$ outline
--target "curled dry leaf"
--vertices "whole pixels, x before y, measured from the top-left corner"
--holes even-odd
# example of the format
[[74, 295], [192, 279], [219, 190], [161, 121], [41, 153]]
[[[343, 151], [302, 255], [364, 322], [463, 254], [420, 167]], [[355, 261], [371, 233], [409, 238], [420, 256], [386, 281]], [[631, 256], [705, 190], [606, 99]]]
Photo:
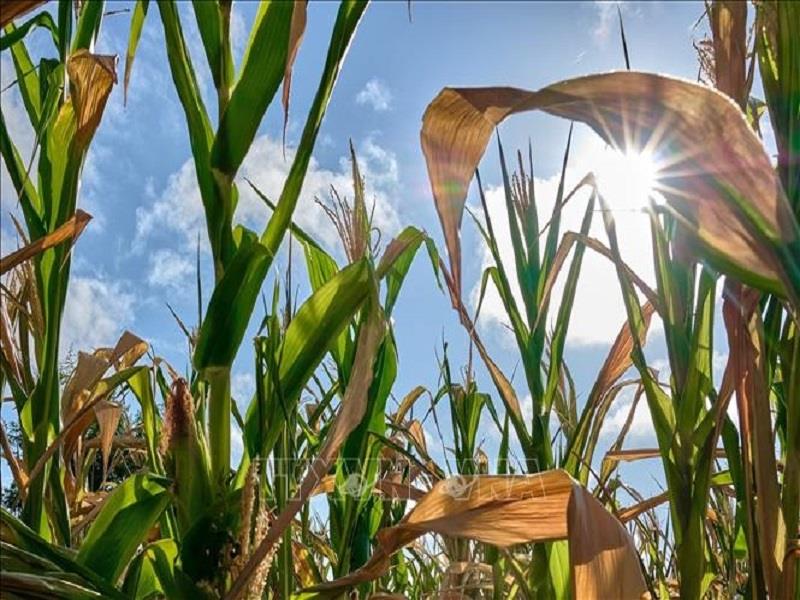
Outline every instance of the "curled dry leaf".
[[428, 390], [423, 386], [417, 386], [406, 395], [400, 403], [396, 412], [392, 417], [393, 424], [400, 425], [404, 420], [406, 415], [411, 409], [417, 400]]
[[392, 554], [425, 533], [436, 533], [447, 536], [473, 539], [504, 548], [517, 544], [568, 539], [572, 586], [576, 598], [639, 598], [646, 589], [634, 543], [623, 526], [584, 488], [579, 485], [563, 471], [553, 470], [530, 476], [492, 476], [452, 477], [436, 484], [396, 526], [380, 530], [376, 535], [378, 546], [369, 562], [349, 575], [311, 589], [321, 594], [340, 593], [344, 589], [379, 577], [388, 570]]
[[615, 72], [571, 79], [534, 91], [506, 87], [445, 89], [429, 105], [423, 118], [421, 140], [436, 205], [445, 236], [456, 286], [460, 292], [460, 251], [459, 230], [469, 183], [495, 126], [512, 114], [535, 110], [586, 123], [607, 142], [623, 152], [647, 152], [658, 167], [656, 189], [719, 268], [741, 274], [746, 272], [772, 290], [785, 293], [785, 275], [772, 244], [789, 244], [798, 241], [798, 228], [766, 152], [736, 104], [717, 90], [683, 80], [654, 74], [635, 72]]
[[117, 81], [116, 71], [117, 55], [96, 55], [84, 50], [79, 50], [70, 56], [67, 62], [67, 70], [69, 77], [77, 122], [77, 140], [81, 148], [86, 148], [99, 124], [108, 98], [113, 86]]
[[[78, 450], [80, 441], [86, 430], [96, 419], [100, 427], [101, 448], [105, 473], [115, 430], [121, 414], [121, 408], [117, 411], [113, 407], [118, 406], [102, 398], [109, 391], [102, 384], [102, 378], [112, 365], [117, 365], [128, 359], [131, 364], [125, 363], [126, 367], [132, 365], [147, 349], [147, 343], [126, 330], [113, 349], [99, 349], [91, 354], [79, 352], [75, 369], [65, 386], [62, 396], [61, 414], [64, 427], [61, 432], [63, 448], [62, 453], [65, 458], [69, 458]], [[86, 410], [93, 406], [94, 410]]]
[[110, 455], [115, 433], [122, 414], [122, 406], [115, 402], [103, 400], [94, 407], [94, 412], [98, 423], [99, 429], [100, 446], [103, 464], [103, 479], [105, 480], [107, 473]]

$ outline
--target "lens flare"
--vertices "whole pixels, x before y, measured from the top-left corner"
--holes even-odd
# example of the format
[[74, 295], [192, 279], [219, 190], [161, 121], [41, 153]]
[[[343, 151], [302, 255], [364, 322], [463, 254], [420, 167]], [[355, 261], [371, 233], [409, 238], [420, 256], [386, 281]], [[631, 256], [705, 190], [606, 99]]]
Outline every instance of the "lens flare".
[[651, 155], [646, 152], [623, 152], [607, 147], [597, 158], [595, 173], [599, 190], [611, 207], [618, 209], [636, 210], [643, 209], [649, 205], [650, 200], [656, 200], [654, 189], [656, 185], [658, 169]]

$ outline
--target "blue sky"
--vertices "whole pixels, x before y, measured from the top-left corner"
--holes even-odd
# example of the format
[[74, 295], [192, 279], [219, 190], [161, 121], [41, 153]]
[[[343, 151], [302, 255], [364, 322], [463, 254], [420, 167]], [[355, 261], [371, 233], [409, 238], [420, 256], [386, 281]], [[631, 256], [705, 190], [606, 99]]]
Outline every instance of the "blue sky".
[[[330, 103], [295, 220], [341, 257], [333, 230], [313, 200], [333, 185], [344, 195], [352, 195], [346, 145], [353, 139], [385, 242], [408, 223], [426, 229], [442, 248], [442, 238], [419, 145], [419, 127], [425, 107], [444, 85], [509, 85], [532, 88], [586, 73], [624, 68], [615, 4], [592, 2], [439, 2], [414, 2], [409, 22], [406, 2], [377, 2], [369, 7], [356, 35]], [[180, 371], [189, 366], [184, 338], [165, 306], [168, 301], [188, 324], [195, 324], [194, 243], [204, 228], [184, 120], [167, 66], [160, 20], [155, 6], [148, 15], [131, 82], [127, 106], [123, 106], [121, 85], [115, 88], [85, 167], [79, 205], [95, 216], [74, 250], [73, 276], [65, 319], [64, 352], [112, 344], [125, 328], [138, 334]], [[437, 354], [446, 339], [454, 368], [466, 362], [466, 339], [445, 296], [436, 288], [429, 265], [421, 255], [411, 270], [393, 317], [401, 362], [394, 393], [398, 400], [416, 385], [438, 388]], [[285, 161], [280, 146], [283, 115], [279, 102], [270, 107], [242, 171], [273, 198], [278, 195], [318, 80], [336, 10], [335, 3], [314, 3], [309, 7], [308, 28], [295, 66]], [[691, 29], [703, 12], [702, 2], [648, 2], [621, 5], [633, 68], [695, 79], [698, 68], [692, 40], [702, 38], [703, 29]], [[582, 402], [622, 321], [623, 311], [615, 277], [603, 258], [587, 255], [566, 354]], [[550, 206], [569, 124], [549, 116], [518, 116], [499, 128], [507, 152], [533, 143], [537, 178], [545, 207]], [[480, 326], [490, 351], [508, 375], [518, 362], [513, 341], [503, 324], [498, 299], [490, 294]], [[624, 254], [645, 279], [651, 279], [648, 230], [641, 216], [622, 209], [618, 214]], [[604, 164], [604, 150], [585, 127], [577, 127], [569, 179], [576, 182], [587, 171]], [[468, 218], [464, 219], [464, 291], [473, 299], [487, 257]], [[15, 142], [29, 153], [32, 140], [16, 89], [2, 93], [2, 107]], [[195, 24], [186, 4], [182, 6], [184, 29], [212, 115], [216, 112], [213, 92]], [[96, 52], [125, 55], [130, 15], [108, 16]], [[495, 146], [491, 145], [480, 167], [496, 223], [502, 221], [502, 202], [497, 187], [500, 177]], [[8, 213], [17, 211], [4, 166], [2, 173], [2, 252], [12, 249], [16, 243]], [[253, 388], [251, 346], [246, 342], [234, 369], [234, 393], [247, 398]], [[259, 231], [269, 215], [243, 184], [238, 219]], [[235, 2], [233, 31], [239, 59], [255, 10], [254, 3]], [[655, 445], [644, 402], [635, 419], [628, 447]], [[631, 404], [624, 395], [610, 413], [607, 440], [613, 439]], [[663, 344], [656, 325], [647, 348], [654, 364], [665, 366]], [[45, 34], [33, 34], [29, 48], [37, 56], [52, 53]], [[212, 283], [209, 254], [201, 254], [206, 300]], [[487, 454], [493, 455], [498, 437], [487, 421], [485, 431]], [[630, 474], [640, 481], [660, 470], [656, 462]], [[2, 87], [15, 78], [6, 55], [2, 59]], [[577, 228], [580, 199], [566, 218], [566, 228]], [[495, 392], [481, 369], [478, 382], [485, 391]], [[295, 281], [305, 281], [303, 265], [295, 264]], [[521, 399], [525, 399], [524, 381], [515, 381]], [[128, 2], [114, 2], [114, 9], [130, 7]], [[477, 202], [473, 188], [468, 203]], [[285, 269], [285, 255], [277, 264]]]

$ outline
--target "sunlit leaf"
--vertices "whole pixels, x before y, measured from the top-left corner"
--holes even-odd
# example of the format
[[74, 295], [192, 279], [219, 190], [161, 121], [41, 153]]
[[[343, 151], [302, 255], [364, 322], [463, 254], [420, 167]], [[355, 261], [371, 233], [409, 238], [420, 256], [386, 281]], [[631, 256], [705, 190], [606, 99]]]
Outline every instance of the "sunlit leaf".
[[335, 595], [354, 585], [377, 578], [388, 569], [391, 555], [423, 534], [432, 532], [447, 536], [473, 539], [504, 548], [517, 544], [537, 541], [568, 540], [573, 594], [581, 598], [639, 598], [645, 587], [633, 541], [620, 523], [587, 491], [562, 471], [549, 471], [529, 476], [456, 476], [437, 483], [396, 526], [380, 530], [376, 536], [378, 545], [371, 559], [364, 567], [340, 579], [312, 588], [322, 596]]
[[796, 259], [778, 249], [797, 247], [798, 228], [766, 152], [736, 105], [727, 97], [713, 89], [683, 80], [647, 73], [619, 72], [582, 77], [561, 82], [534, 92], [513, 88], [445, 88], [430, 104], [424, 116], [421, 138], [437, 209], [444, 230], [456, 285], [460, 288], [460, 253], [459, 230], [468, 184], [496, 125], [512, 114], [536, 109], [588, 124], [608, 143], [623, 152], [648, 152], [658, 166], [656, 189], [717, 266], [776, 292], [791, 293], [786, 269], [796, 269]]

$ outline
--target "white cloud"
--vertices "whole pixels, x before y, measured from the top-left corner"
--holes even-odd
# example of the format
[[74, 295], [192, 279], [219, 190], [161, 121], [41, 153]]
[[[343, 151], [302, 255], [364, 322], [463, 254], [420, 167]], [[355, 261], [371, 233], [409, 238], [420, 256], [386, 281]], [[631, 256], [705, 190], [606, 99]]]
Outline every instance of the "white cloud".
[[[633, 404], [633, 388], [629, 387], [622, 390], [615, 400], [601, 427], [601, 437], [611, 442], [616, 438], [629, 417]], [[647, 403], [646, 398], [642, 396], [636, 406], [630, 426], [623, 445], [627, 447], [633, 445], [642, 446], [656, 441], [654, 428]]]
[[360, 90], [356, 96], [356, 102], [360, 105], [369, 105], [376, 111], [381, 112], [390, 110], [392, 101], [392, 95], [390, 91], [382, 81], [376, 78], [372, 78], [366, 83], [365, 87]]
[[232, 422], [231, 427], [231, 444], [230, 467], [236, 469], [241, 462], [244, 450], [244, 442], [242, 433], [238, 426], [235, 422]]
[[236, 399], [238, 405], [241, 411], [245, 411], [255, 391], [255, 378], [251, 372], [243, 371], [245, 372], [238, 372], [233, 374], [231, 384], [231, 391], [232, 397]]
[[[15, 144], [23, 162], [27, 167], [34, 145], [34, 133], [17, 87], [15, 85], [0, 94], [0, 103], [10, 139]], [[2, 234], [5, 239], [7, 231], [14, 231], [13, 224], [8, 216], [9, 212], [19, 218], [21, 214], [16, 192], [7, 171], [4, 160], [0, 160], [0, 221], [4, 225]], [[0, 57], [0, 89], [4, 89], [15, 80], [16, 76], [12, 61], [7, 54]], [[36, 163], [31, 168], [35, 175]]]
[[[568, 342], [576, 344], [610, 344], [617, 334], [626, 316], [615, 268], [609, 260], [588, 248], [584, 255], [568, 333]], [[615, 194], [609, 194], [608, 198], [614, 212], [622, 257], [641, 278], [652, 285], [654, 279], [648, 218], [644, 213], [626, 208], [613, 209]], [[516, 271], [502, 186], [486, 189], [486, 198], [501, 257], [514, 287], [516, 300], [520, 310], [524, 306], [520, 291], [516, 285]], [[567, 172], [565, 193], [569, 192], [588, 171], [601, 172], [608, 161], [606, 148], [599, 142], [590, 139], [577, 144]], [[503, 305], [494, 286], [489, 283], [481, 311], [480, 324], [483, 328], [491, 327], [503, 332], [501, 338], [512, 346], [514, 342]], [[559, 175], [546, 179], [536, 179], [535, 184], [540, 226], [548, 222], [556, 197]], [[588, 189], [575, 195], [562, 211], [561, 235], [567, 231], [579, 231], [589, 195]], [[564, 263], [553, 291], [549, 312], [550, 324], [554, 323], [572, 256]], [[600, 213], [596, 212], [589, 234], [607, 245], [607, 238]], [[489, 249], [481, 242], [480, 258], [482, 270], [493, 263]], [[474, 282], [471, 295], [472, 305], [476, 305], [480, 290], [480, 278]], [[620, 195], [626, 195], [624, 180], [621, 185]], [[472, 211], [482, 216], [482, 209], [478, 208]], [[542, 236], [540, 246], [545, 242]]]
[[130, 327], [134, 319], [135, 296], [120, 282], [96, 277], [89, 277], [73, 275], [70, 280], [61, 332], [60, 353], [63, 357], [68, 351], [87, 351], [97, 347], [113, 345], [124, 330]]
[[616, 22], [617, 10], [624, 10], [624, 3], [619, 0], [595, 0], [594, 5], [597, 20], [592, 31], [593, 36], [597, 42], [603, 44], [608, 40], [612, 27]]
[[[180, 233], [182, 245], [190, 249], [196, 241], [197, 235], [205, 231], [203, 208], [192, 160], [187, 160], [176, 173], [169, 176], [165, 190], [160, 195], [150, 206], [139, 206], [136, 211], [136, 234], [134, 242], [134, 250], [141, 251], [148, 239], [160, 233]], [[153, 193], [151, 182], [147, 182], [147, 192]]]
[[191, 261], [185, 256], [169, 249], [159, 249], [149, 257], [149, 270], [147, 278], [149, 284], [155, 286], [174, 288], [179, 288], [183, 286], [194, 272], [195, 268]]
[[[141, 252], [147, 247], [162, 245], [177, 249], [170, 258], [173, 264], [177, 256], [183, 256], [187, 260], [194, 251], [199, 234], [203, 248], [207, 247], [204, 212], [192, 160], [187, 160], [178, 171], [169, 176], [163, 192], [157, 194], [148, 183], [146, 193], [154, 199], [150, 205], [138, 208], [134, 251]], [[236, 221], [258, 232], [262, 231], [268, 220], [270, 211], [244, 180], [247, 176], [272, 202], [277, 202], [292, 163], [295, 149], [287, 147], [285, 161], [281, 142], [263, 134], [255, 140], [240, 171], [239, 186], [239, 199], [235, 217]], [[343, 156], [336, 170], [323, 169], [312, 157], [293, 218], [297, 224], [330, 248], [338, 245], [338, 238], [334, 228], [322, 209], [315, 204], [314, 197], [327, 200], [332, 186], [343, 196], [352, 198], [352, 178], [349, 157]], [[399, 183], [397, 160], [393, 153], [383, 148], [370, 137], [358, 146], [357, 152], [360, 168], [366, 184], [367, 201], [375, 203], [373, 226], [380, 229], [384, 242], [399, 229], [395, 197]], [[151, 271], [150, 277], [158, 281], [158, 276]], [[160, 265], [156, 260], [151, 266]]]

